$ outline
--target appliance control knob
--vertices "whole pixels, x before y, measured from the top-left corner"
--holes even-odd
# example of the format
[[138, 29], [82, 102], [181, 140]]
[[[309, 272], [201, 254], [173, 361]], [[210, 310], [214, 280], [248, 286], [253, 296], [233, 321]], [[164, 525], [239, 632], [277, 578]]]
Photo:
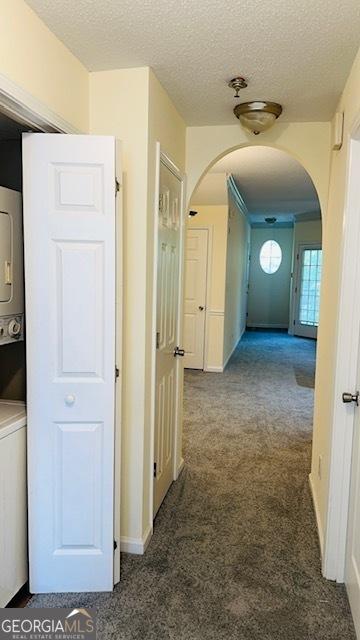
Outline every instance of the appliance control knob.
[[21, 325], [19, 321], [15, 319], [14, 319], [9, 322], [8, 328], [8, 332], [10, 337], [18, 338], [20, 336], [21, 330]]

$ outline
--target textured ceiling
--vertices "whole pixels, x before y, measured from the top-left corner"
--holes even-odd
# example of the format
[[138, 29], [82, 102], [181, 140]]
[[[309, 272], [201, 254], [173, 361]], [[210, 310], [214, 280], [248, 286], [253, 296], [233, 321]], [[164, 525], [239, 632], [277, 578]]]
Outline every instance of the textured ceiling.
[[[309, 218], [315, 218], [319, 215], [308, 215], [319, 211], [319, 203], [316, 191], [311, 180], [306, 172], [298, 162], [282, 151], [262, 146], [254, 146], [237, 150], [229, 154], [215, 164], [200, 185], [192, 200], [193, 204], [217, 204], [223, 201], [223, 197], [221, 177], [224, 173], [232, 174], [249, 211], [251, 223], [263, 222], [265, 217], [274, 215], [281, 222], [293, 221], [296, 215], [303, 214]], [[220, 174], [220, 180], [214, 175], [215, 180], [211, 180], [212, 174]]]
[[91, 71], [150, 65], [189, 125], [224, 124], [235, 122], [232, 110], [235, 103], [232, 90], [226, 86], [226, 81], [239, 74], [248, 78], [249, 87], [241, 92], [241, 100], [264, 99], [280, 102], [284, 108], [282, 121], [330, 120], [360, 43], [360, 3], [355, 0], [265, 0], [120, 0], [26, 0], [54, 32]]

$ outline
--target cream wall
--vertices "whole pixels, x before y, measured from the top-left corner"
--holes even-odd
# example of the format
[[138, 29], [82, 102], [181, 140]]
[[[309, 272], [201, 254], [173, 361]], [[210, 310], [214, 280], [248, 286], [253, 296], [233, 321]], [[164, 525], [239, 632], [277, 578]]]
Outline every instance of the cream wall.
[[[209, 249], [211, 257], [210, 268], [210, 283], [209, 298], [207, 302], [206, 316], [207, 330], [207, 339], [205, 345], [205, 357], [206, 369], [210, 371], [222, 371], [224, 360], [223, 346], [224, 342], [225, 289], [228, 222], [228, 203], [220, 205], [197, 205], [192, 206], [199, 214], [187, 219], [187, 228], [207, 228], [211, 230], [212, 241]], [[222, 173], [225, 184], [226, 184], [226, 175]]]
[[15, 83], [83, 133], [88, 131], [88, 108], [89, 104], [88, 87], [88, 72], [79, 61], [45, 25], [23, 0], [1, 0], [0, 36], [0, 73]]
[[121, 537], [123, 545], [141, 547], [146, 541], [152, 529], [151, 497], [152, 485], [152, 443], [151, 420], [152, 344], [153, 263], [156, 166], [156, 141], [160, 142], [162, 148], [183, 171], [185, 162], [185, 125], [150, 68], [130, 69], [90, 73], [90, 133], [115, 135], [121, 142], [121, 156], [123, 178], [124, 272], [123, 371], [123, 401], [121, 493]]
[[[333, 403], [328, 400], [334, 398], [334, 373], [336, 362], [336, 334], [339, 305], [341, 252], [341, 241], [343, 230], [346, 189], [346, 176], [350, 137], [354, 124], [360, 114], [360, 51], [356, 58], [337, 109], [344, 112], [344, 128], [343, 145], [340, 151], [332, 151], [331, 156], [331, 166], [328, 209], [323, 226], [323, 271], [318, 342], [318, 361], [316, 375], [315, 395], [316, 403], [315, 408], [312, 469], [311, 478], [313, 492], [317, 508], [320, 533], [325, 538], [328, 507], [330, 456], [333, 414]], [[322, 460], [321, 479], [318, 473], [319, 455]]]
[[[154, 292], [153, 287], [154, 255], [154, 211], [158, 209], [158, 204], [155, 200], [156, 174], [156, 142], [160, 143], [161, 150], [166, 153], [181, 172], [185, 172], [185, 123], [178, 113], [174, 105], [151, 69], [149, 69], [149, 99], [148, 122], [148, 166], [147, 209], [146, 218], [147, 222], [146, 267], [146, 338], [145, 361], [145, 388], [144, 459], [143, 512], [142, 517], [143, 536], [152, 527], [151, 494], [153, 479], [153, 458], [151, 454], [152, 450], [151, 411], [152, 366], [152, 346], [156, 328], [150, 321], [152, 310]], [[176, 465], [179, 469], [181, 462], [181, 432], [178, 432], [177, 455]], [[182, 407], [182, 397], [179, 403]]]
[[203, 175], [216, 161], [230, 151], [242, 146], [258, 145], [275, 147], [287, 152], [299, 161], [308, 172], [314, 183], [319, 195], [322, 211], [326, 212], [329, 179], [330, 145], [331, 126], [329, 122], [301, 123], [285, 123], [277, 122], [270, 130], [258, 136], [246, 132], [239, 124], [219, 126], [187, 127], [187, 134], [186, 157], [187, 187], [188, 200], [191, 199], [193, 191]]
[[121, 536], [140, 540], [143, 532], [142, 525], [144, 470], [143, 465], [145, 441], [144, 427], [145, 419], [145, 379], [146, 317], [145, 313], [147, 226], [147, 204], [149, 72], [149, 68], [139, 68], [90, 73], [90, 132], [94, 134], [113, 135], [121, 141], [121, 156], [119, 149], [118, 172], [122, 171], [123, 188], [119, 195], [123, 200], [123, 227], [124, 231], [123, 250], [124, 279], [123, 358], [122, 366], [123, 404], [121, 489]]
[[240, 203], [236, 203], [230, 189], [228, 193], [229, 203], [229, 213], [227, 243], [226, 277], [225, 292], [224, 347], [223, 361], [225, 366], [246, 328], [247, 299], [248, 261], [250, 238], [250, 226], [245, 212], [240, 207]]
[[[248, 315], [247, 324], [251, 327], [278, 328], [288, 328], [289, 322], [290, 289], [293, 245], [293, 228], [266, 227], [268, 228], [251, 228], [251, 252], [248, 303]], [[262, 245], [269, 240], [274, 240], [278, 242], [282, 251], [282, 260], [279, 268], [274, 274], [266, 274], [260, 266], [259, 258]]]

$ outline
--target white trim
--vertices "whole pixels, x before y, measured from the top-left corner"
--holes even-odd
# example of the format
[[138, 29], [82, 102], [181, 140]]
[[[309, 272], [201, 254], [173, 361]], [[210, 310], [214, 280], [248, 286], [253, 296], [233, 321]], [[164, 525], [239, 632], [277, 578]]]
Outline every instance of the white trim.
[[213, 373], [223, 373], [224, 369], [224, 367], [222, 366], [209, 366], [208, 368], [207, 366], [206, 372]]
[[72, 134], [82, 133], [71, 124], [53, 111], [48, 107], [5, 75], [0, 73], [0, 110], [11, 118], [36, 130], [44, 132], [56, 132]]
[[270, 329], [288, 329], [288, 324], [271, 324], [251, 323], [247, 323], [247, 327], [251, 328]]
[[347, 166], [347, 191], [343, 224], [340, 278], [340, 292], [337, 319], [337, 338], [334, 394], [332, 399], [332, 428], [327, 519], [323, 563], [323, 573], [326, 578], [343, 582], [345, 577], [345, 564], [347, 525], [348, 519], [354, 414], [353, 407], [342, 403], [341, 396], [342, 392], [355, 390], [357, 381], [357, 354], [359, 350], [360, 316], [360, 308], [356, 294], [360, 276], [360, 183], [358, 178], [360, 170], [360, 114], [357, 115], [348, 142], [349, 147]]
[[317, 499], [312, 479], [312, 475], [309, 473], [309, 483], [312, 499], [316, 520], [318, 537], [319, 541], [320, 548], [321, 558], [323, 558], [324, 552], [324, 534], [323, 529], [321, 523], [320, 513]]
[[140, 538], [134, 538], [130, 537], [122, 536], [120, 540], [120, 548], [121, 552], [126, 553], [138, 555], [143, 555], [145, 552], [150, 542], [153, 532], [153, 527], [149, 525], [144, 535]]

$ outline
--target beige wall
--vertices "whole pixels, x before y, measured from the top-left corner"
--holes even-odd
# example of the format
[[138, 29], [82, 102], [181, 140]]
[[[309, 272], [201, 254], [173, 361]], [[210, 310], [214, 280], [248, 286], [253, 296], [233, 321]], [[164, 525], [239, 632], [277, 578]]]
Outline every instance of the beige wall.
[[144, 455], [145, 369], [145, 335], [146, 327], [145, 304], [146, 281], [147, 211], [148, 129], [148, 94], [149, 68], [138, 68], [90, 73], [90, 132], [96, 134], [113, 135], [121, 141], [121, 155], [119, 148], [118, 172], [122, 170], [123, 188], [119, 196], [123, 198], [124, 256], [123, 261], [125, 277], [124, 282], [123, 356], [122, 369], [123, 395], [122, 457], [121, 534], [137, 539], [142, 537], [142, 498], [144, 479], [143, 461]]
[[246, 132], [239, 124], [219, 126], [188, 127], [186, 151], [187, 191], [189, 201], [196, 186], [209, 167], [228, 152], [242, 146], [256, 145], [271, 146], [287, 152], [301, 163], [308, 172], [314, 183], [319, 195], [322, 210], [326, 212], [329, 179], [330, 145], [331, 126], [329, 122], [301, 123], [285, 123], [277, 122], [270, 130], [258, 136]]
[[[206, 228], [210, 229], [211, 246], [209, 248], [211, 258], [210, 267], [210, 288], [206, 311], [207, 335], [205, 361], [208, 370], [221, 371], [223, 366], [224, 358], [223, 348], [224, 334], [225, 296], [226, 262], [228, 222], [228, 205], [227, 203], [220, 205], [197, 205], [193, 207], [199, 214], [187, 219], [187, 228]], [[222, 175], [226, 185], [226, 174]]]
[[[284, 328], [289, 328], [289, 308], [293, 242], [293, 228], [251, 228], [251, 251], [247, 324], [251, 327]], [[274, 240], [279, 243], [282, 251], [282, 260], [279, 268], [274, 274], [268, 274], [264, 272], [260, 265], [259, 259], [261, 247], [268, 240]]]
[[140, 544], [152, 526], [152, 514], [150, 508], [150, 497], [152, 480], [151, 439], [151, 361], [152, 333], [153, 267], [156, 141], [160, 141], [163, 149], [182, 170], [185, 163], [185, 125], [150, 68], [139, 68], [90, 73], [90, 133], [115, 135], [121, 142], [121, 155], [123, 178], [124, 271], [124, 349], [122, 366], [123, 392], [121, 530], [122, 539]]
[[[158, 206], [155, 202], [156, 172], [156, 142], [160, 143], [161, 150], [166, 153], [181, 172], [185, 172], [185, 123], [178, 113], [174, 105], [151, 69], [149, 69], [149, 99], [148, 122], [148, 174], [147, 197], [147, 240], [146, 251], [147, 255], [146, 264], [146, 339], [145, 362], [145, 390], [144, 461], [143, 510], [142, 519], [143, 533], [152, 525], [152, 514], [150, 510], [150, 500], [151, 486], [153, 482], [153, 459], [150, 455], [152, 443], [151, 423], [152, 353], [153, 338], [156, 329], [150, 321], [154, 296], [153, 283], [154, 257], [153, 253], [154, 245], [154, 213]], [[176, 448], [177, 454], [177, 468], [181, 461], [181, 432], [178, 433], [179, 442]]]
[[245, 212], [240, 208], [240, 204], [235, 202], [231, 191], [229, 188], [229, 213], [227, 243], [226, 277], [225, 294], [224, 350], [223, 360], [225, 366], [233, 351], [246, 328], [248, 262], [250, 235], [250, 226]]
[[[336, 360], [336, 335], [337, 315], [339, 307], [339, 280], [341, 260], [341, 240], [343, 229], [346, 188], [346, 174], [349, 149], [349, 141], [355, 120], [360, 116], [360, 53], [358, 53], [344, 91], [338, 106], [338, 111], [344, 111], [344, 130], [343, 145], [340, 151], [332, 151], [331, 156], [331, 167], [328, 210], [323, 225], [323, 271], [318, 342], [318, 356], [316, 376], [315, 395], [316, 400], [314, 422], [313, 455], [311, 478], [314, 495], [318, 510], [320, 529], [325, 535], [328, 502], [331, 426], [333, 418], [333, 406], [329, 399], [334, 397], [334, 372]], [[321, 479], [318, 474], [319, 455], [323, 458]]]
[[88, 72], [79, 61], [44, 24], [23, 0], [1, 0], [0, 36], [0, 74], [4, 75], [75, 127], [84, 132], [88, 132]]

